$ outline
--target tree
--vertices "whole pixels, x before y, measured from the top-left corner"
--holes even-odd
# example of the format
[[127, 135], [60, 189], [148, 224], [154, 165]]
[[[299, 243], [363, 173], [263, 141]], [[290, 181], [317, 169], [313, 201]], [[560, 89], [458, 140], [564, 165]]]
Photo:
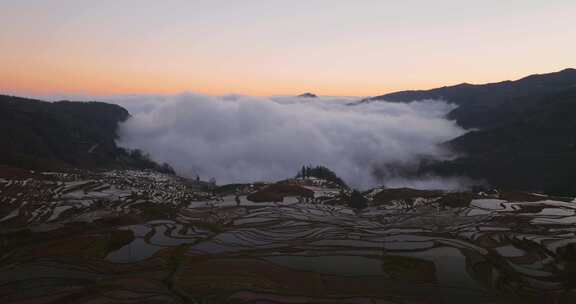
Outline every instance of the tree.
[[356, 190], [353, 190], [350, 196], [349, 202], [348, 203], [350, 207], [356, 210], [360, 210], [366, 208], [367, 206], [367, 199], [362, 195], [360, 191]]
[[296, 176], [299, 177], [305, 178], [306, 176], [306, 167], [304, 166], [302, 166], [300, 173]]
[[174, 175], [175, 173], [175, 171], [172, 166], [171, 166], [167, 163], [163, 163], [158, 170], [159, 172], [167, 174], [170, 174]]
[[336, 175], [333, 171], [326, 167], [322, 166], [314, 166], [316, 167], [308, 166], [303, 166], [299, 172], [296, 177], [306, 178], [313, 177], [322, 179], [333, 182], [338, 185], [344, 188], [349, 188], [344, 181]]

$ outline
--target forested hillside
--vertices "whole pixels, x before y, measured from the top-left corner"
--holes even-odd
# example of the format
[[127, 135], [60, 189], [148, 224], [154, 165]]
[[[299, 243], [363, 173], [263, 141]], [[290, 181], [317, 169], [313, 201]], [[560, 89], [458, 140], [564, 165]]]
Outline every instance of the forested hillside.
[[442, 175], [464, 175], [484, 180], [497, 187], [517, 190], [540, 191], [548, 193], [569, 195], [576, 194], [576, 88], [533, 99], [535, 103], [532, 109], [517, 115], [512, 121], [493, 128], [470, 132], [445, 144], [462, 155], [454, 161], [426, 165], [426, 171], [431, 170]]
[[69, 167], [90, 169], [116, 167], [154, 168], [170, 171], [168, 166], [161, 167], [148, 159], [142, 151], [128, 151], [117, 146], [115, 142], [118, 124], [129, 117], [128, 111], [117, 105], [98, 102], [78, 102], [62, 101], [53, 103], [37, 100], [17, 97], [0, 95], [0, 140], [2, 148], [0, 152], [0, 165], [6, 165], [34, 169], [53, 169]]

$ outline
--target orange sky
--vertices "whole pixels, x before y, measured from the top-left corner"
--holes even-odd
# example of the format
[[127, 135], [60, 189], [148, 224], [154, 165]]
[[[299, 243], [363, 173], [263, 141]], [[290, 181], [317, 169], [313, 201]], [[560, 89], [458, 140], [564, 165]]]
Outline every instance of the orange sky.
[[0, 92], [28, 95], [73, 94], [101, 95], [135, 93], [174, 93], [189, 91], [218, 95], [232, 93], [257, 95], [296, 94], [308, 91], [323, 95], [369, 96], [396, 90], [427, 88], [464, 82], [479, 83], [519, 78], [528, 74], [550, 72], [576, 66], [576, 29], [573, 18], [576, 14], [576, 1], [489, 0], [474, 4], [451, 1], [362, 1], [315, 0], [292, 3], [271, 0], [223, 1], [115, 1], [107, 0], [91, 2], [66, 0], [58, 1], [39, 0], [0, 3]]

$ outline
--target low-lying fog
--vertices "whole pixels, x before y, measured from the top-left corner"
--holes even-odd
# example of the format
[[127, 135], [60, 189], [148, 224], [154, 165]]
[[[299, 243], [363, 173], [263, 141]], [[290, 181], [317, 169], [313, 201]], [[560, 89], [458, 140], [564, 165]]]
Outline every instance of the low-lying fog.
[[398, 166], [407, 167], [415, 165], [420, 157], [443, 159], [451, 156], [449, 152], [439, 148], [438, 144], [463, 134], [464, 130], [445, 117], [455, 106], [442, 101], [428, 100], [405, 103], [372, 102], [349, 106], [360, 98], [328, 97], [309, 98], [289, 97], [210, 96], [187, 93], [174, 96], [131, 96], [115, 97], [108, 100], [126, 107], [133, 116], [121, 125], [119, 144], [129, 148], [139, 148], [149, 153], [154, 160], [171, 164], [181, 175], [194, 177], [198, 175], [203, 179], [214, 177], [219, 184], [226, 183], [276, 180], [294, 176], [302, 165], [323, 165], [332, 169], [349, 184], [355, 187], [366, 188], [382, 184], [395, 187], [406, 186], [421, 188], [436, 188], [455, 189], [463, 186], [459, 179], [439, 179], [430, 177], [414, 179], [397, 177], [389, 168]]

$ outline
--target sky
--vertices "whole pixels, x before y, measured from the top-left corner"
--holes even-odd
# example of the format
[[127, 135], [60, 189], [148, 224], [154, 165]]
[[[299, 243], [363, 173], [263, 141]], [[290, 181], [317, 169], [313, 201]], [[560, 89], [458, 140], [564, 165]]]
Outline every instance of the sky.
[[481, 83], [520, 78], [529, 74], [551, 72], [575, 66], [576, 42], [576, 0], [486, 0], [482, 1], [440, 0], [436, 1], [334, 0], [281, 1], [275, 0], [163, 0], [51, 0], [0, 0], [0, 93], [31, 95], [72, 94], [99, 95], [124, 94], [173, 94], [188, 91], [211, 95], [240, 94], [261, 96], [298, 94], [309, 91], [320, 95], [339, 96], [371, 96], [404, 89], [422, 89], [465, 82]]

